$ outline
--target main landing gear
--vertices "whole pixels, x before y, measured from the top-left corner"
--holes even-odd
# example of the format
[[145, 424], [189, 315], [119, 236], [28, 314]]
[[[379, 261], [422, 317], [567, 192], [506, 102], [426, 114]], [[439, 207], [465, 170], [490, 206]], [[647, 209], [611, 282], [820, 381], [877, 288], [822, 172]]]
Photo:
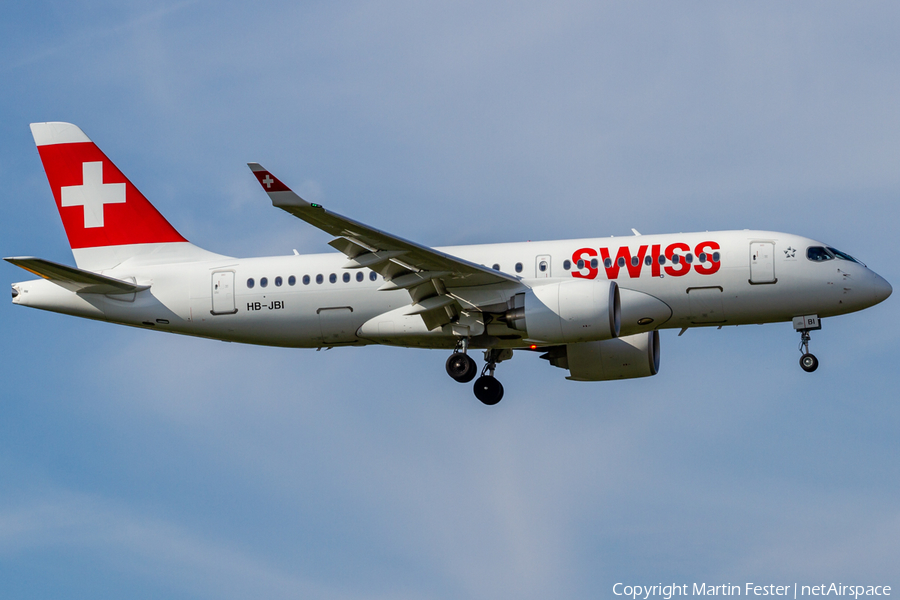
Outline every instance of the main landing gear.
[[[504, 391], [502, 385], [494, 376], [496, 364], [511, 357], [513, 352], [508, 349], [487, 349], [484, 354], [486, 363], [481, 372], [481, 376], [474, 382], [474, 394], [484, 405], [495, 405], [502, 399]], [[467, 383], [473, 379], [477, 373], [477, 366], [475, 362], [467, 353], [467, 340], [463, 340], [446, 362], [446, 369], [451, 378], [461, 383]]]
[[504, 392], [502, 384], [494, 377], [494, 373], [497, 363], [511, 357], [512, 351], [508, 349], [501, 350], [495, 349], [488, 349], [484, 354], [486, 363], [482, 371], [482, 375], [475, 381], [474, 388], [475, 395], [480, 401], [486, 405], [495, 405], [502, 399]]
[[802, 354], [799, 362], [802, 369], [807, 372], [814, 372], [818, 367], [818, 360], [813, 354], [809, 352], [810, 331], [821, 329], [821, 323], [818, 317], [814, 315], [809, 316], [795, 317], [793, 320], [794, 329], [801, 334], [801, 341], [798, 349]]
[[463, 352], [454, 352], [447, 360], [445, 365], [448, 375], [456, 381], [462, 383], [468, 383], [473, 379], [477, 373], [477, 365], [473, 359]]

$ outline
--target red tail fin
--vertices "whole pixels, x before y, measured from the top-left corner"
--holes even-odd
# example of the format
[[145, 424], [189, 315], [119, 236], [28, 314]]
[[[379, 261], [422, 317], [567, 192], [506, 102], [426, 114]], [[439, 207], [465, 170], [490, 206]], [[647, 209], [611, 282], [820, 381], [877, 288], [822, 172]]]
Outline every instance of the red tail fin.
[[31, 129], [72, 249], [78, 249], [139, 244], [181, 242], [187, 242], [109, 159], [77, 126], [67, 123], [52, 122], [31, 124]]

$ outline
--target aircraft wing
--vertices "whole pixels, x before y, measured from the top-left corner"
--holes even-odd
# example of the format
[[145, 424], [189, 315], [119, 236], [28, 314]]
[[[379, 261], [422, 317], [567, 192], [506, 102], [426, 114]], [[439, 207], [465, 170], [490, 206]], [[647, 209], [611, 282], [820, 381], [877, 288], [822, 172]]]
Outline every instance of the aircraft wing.
[[247, 163], [275, 206], [336, 237], [328, 244], [346, 255], [349, 259], [344, 268], [368, 268], [381, 274], [386, 279], [380, 290], [408, 289], [414, 304], [411, 314], [421, 314], [429, 330], [452, 321], [460, 306], [448, 289], [506, 283], [519, 285], [519, 278], [430, 248], [377, 229], [330, 211], [319, 205], [304, 200], [257, 163]]
[[110, 294], [123, 294], [139, 292], [147, 289], [151, 286], [140, 285], [57, 263], [48, 260], [32, 257], [13, 257], [3, 259], [64, 288], [77, 293]]

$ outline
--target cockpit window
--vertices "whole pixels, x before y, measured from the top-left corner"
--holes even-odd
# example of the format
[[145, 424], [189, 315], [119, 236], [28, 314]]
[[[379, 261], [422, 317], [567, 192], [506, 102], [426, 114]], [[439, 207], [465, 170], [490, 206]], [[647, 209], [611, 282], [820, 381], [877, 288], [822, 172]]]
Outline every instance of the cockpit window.
[[834, 258], [834, 255], [829, 252], [826, 248], [817, 246], [807, 248], [807, 258], [812, 261], [817, 262], [821, 262], [831, 260]]
[[858, 260], [848, 254], [831, 247], [826, 248], [838, 258], [858, 263], [859, 264], [864, 264]]

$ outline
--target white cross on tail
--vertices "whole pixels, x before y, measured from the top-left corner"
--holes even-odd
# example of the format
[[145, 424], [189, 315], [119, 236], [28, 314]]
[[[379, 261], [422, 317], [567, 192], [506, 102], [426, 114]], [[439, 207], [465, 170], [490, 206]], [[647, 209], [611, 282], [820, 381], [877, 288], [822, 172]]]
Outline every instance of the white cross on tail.
[[83, 206], [84, 214], [84, 228], [104, 227], [104, 205], [109, 204], [126, 202], [126, 183], [104, 184], [102, 180], [102, 173], [103, 165], [101, 161], [83, 163], [83, 184], [79, 186], [65, 186], [61, 188], [61, 203], [62, 207], [75, 206]]

